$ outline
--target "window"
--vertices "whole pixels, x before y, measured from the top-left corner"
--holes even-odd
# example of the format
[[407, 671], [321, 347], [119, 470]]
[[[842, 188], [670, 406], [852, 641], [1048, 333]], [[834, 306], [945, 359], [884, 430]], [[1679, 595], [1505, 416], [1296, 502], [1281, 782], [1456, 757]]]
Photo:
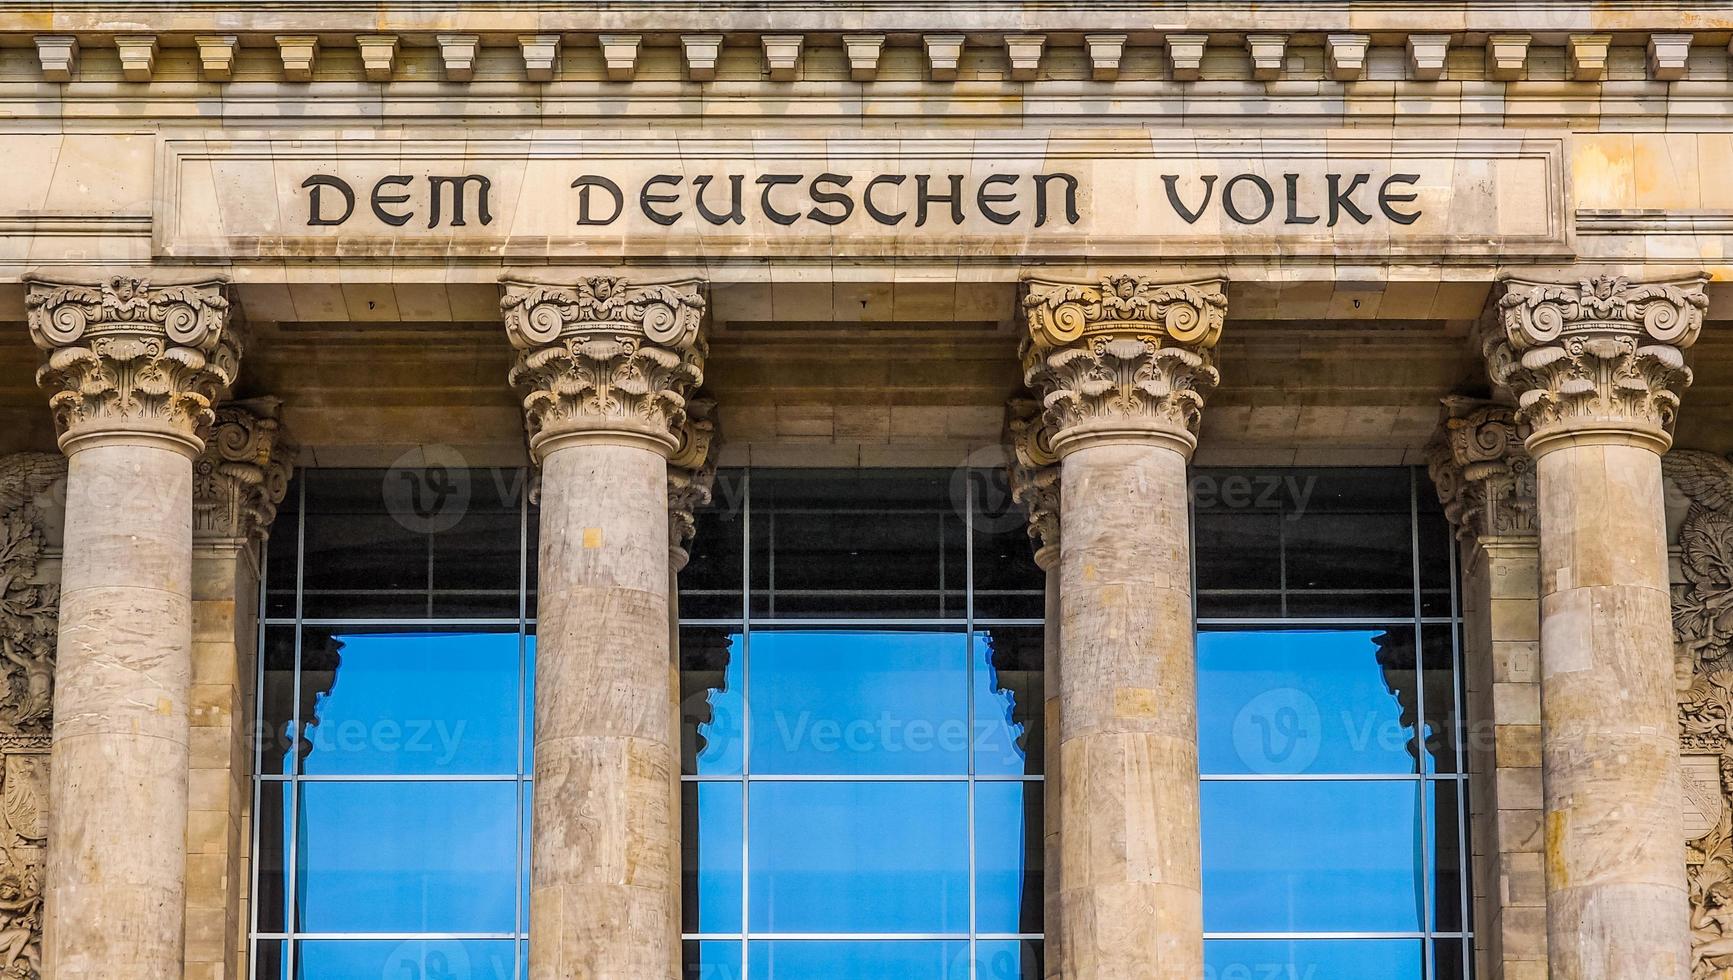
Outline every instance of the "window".
[[1032, 563], [1021, 514], [985, 505], [1007, 499], [996, 472], [816, 471], [721, 473], [714, 507], [699, 516], [698, 547], [681, 589], [685, 808], [687, 977], [709, 980], [1025, 980], [1042, 976], [1042, 576]]
[[1315, 976], [1341, 980], [1456, 980], [1470, 973], [1463, 766], [1459, 743], [1461, 698], [1453, 539], [1428, 486], [1416, 470], [1199, 471], [1192, 476], [1199, 589], [1198, 680], [1207, 977]]
[[305, 472], [292, 487], [269, 542], [258, 698], [260, 713], [255, 804], [254, 975], [261, 978], [464, 978], [509, 980], [520, 976], [526, 934], [524, 825], [529, 792], [528, 727], [530, 641], [526, 584], [526, 513], [522, 471], [433, 469]]

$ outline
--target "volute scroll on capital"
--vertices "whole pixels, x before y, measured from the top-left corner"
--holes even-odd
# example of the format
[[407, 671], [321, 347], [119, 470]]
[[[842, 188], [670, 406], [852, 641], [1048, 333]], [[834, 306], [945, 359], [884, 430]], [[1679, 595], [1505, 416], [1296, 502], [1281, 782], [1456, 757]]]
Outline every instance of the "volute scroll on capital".
[[1139, 275], [1109, 275], [1093, 285], [1028, 279], [1023, 305], [1029, 333], [1023, 345], [1024, 382], [1042, 394], [1043, 419], [1053, 429], [1052, 446], [1060, 457], [1082, 443], [1104, 440], [1164, 441], [1188, 456], [1194, 447], [1205, 397], [1220, 382], [1213, 352], [1225, 322], [1226, 298], [1221, 280], [1161, 284]]
[[115, 276], [95, 286], [27, 278], [26, 312], [33, 343], [47, 355], [37, 374], [38, 384], [51, 392], [50, 403], [63, 450], [70, 451], [82, 440], [99, 436], [145, 436], [168, 440], [190, 456], [199, 452], [204, 434], [214, 420], [213, 407], [237, 377], [242, 347], [221, 281], [154, 287], [141, 277]]
[[1427, 450], [1428, 471], [1446, 515], [1462, 540], [1471, 541], [1492, 537], [1531, 536], [1537, 533], [1535, 463], [1523, 444], [1526, 428], [1512, 405], [1452, 395], [1444, 399], [1439, 431]]
[[697, 282], [637, 285], [620, 276], [602, 275], [582, 278], [571, 287], [504, 280], [501, 308], [508, 338], [519, 353], [508, 380], [524, 392], [524, 407], [532, 454], [538, 458], [555, 442], [588, 438], [637, 441], [665, 454], [676, 452], [689, 394], [702, 383], [707, 346], [703, 333], [705, 301]]
[[1596, 276], [1573, 285], [1508, 280], [1495, 308], [1496, 328], [1487, 332], [1483, 349], [1493, 381], [1517, 393], [1520, 416], [1533, 428], [1528, 449], [1537, 454], [1572, 441], [1610, 441], [1641, 444], [1663, 453], [1670, 444], [1681, 393], [1693, 380], [1682, 353], [1698, 339], [1707, 309], [1706, 275], [1665, 282], [1633, 283], [1621, 276]]
[[1060, 462], [1051, 445], [1052, 431], [1045, 423], [1041, 403], [1032, 397], [1016, 397], [1007, 404], [1006, 434], [1011, 450], [1008, 471], [1012, 500], [1024, 508], [1028, 519], [1027, 530], [1035, 550], [1035, 561], [1042, 569], [1048, 569], [1057, 556], [1061, 531], [1061, 481]]
[[298, 450], [285, 434], [279, 417], [280, 403], [275, 398], [260, 398], [226, 404], [216, 410], [216, 420], [194, 467], [193, 530], [196, 540], [231, 540], [245, 543], [264, 542], [286, 492]]
[[711, 503], [717, 468], [716, 444], [720, 434], [715, 400], [699, 391], [689, 398], [684, 420], [677, 433], [678, 445], [668, 462], [669, 543], [671, 562], [676, 571], [683, 569], [690, 559], [690, 548], [696, 537], [696, 512]]

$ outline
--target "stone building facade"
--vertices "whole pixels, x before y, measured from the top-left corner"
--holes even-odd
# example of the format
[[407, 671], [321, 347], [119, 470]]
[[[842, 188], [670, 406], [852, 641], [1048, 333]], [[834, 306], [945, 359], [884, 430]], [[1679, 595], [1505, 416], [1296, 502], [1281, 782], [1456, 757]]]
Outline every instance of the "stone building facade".
[[[0, 972], [27, 980], [394, 976], [610, 980], [865, 978], [1168, 980], [1265, 976], [1666, 980], [1733, 978], [1733, 10], [1688, 0], [1344, 0], [1334, 3], [469, 2], [18, 0], [0, 18], [0, 484]], [[511, 636], [513, 762], [484, 774], [507, 800], [505, 926], [460, 922], [469, 864], [426, 875], [388, 843], [460, 822], [392, 802], [321, 804], [359, 770], [320, 768], [386, 634], [405, 643], [467, 630]], [[760, 667], [802, 617], [842, 663], [842, 632], [968, 637], [966, 717], [1001, 695], [1014, 771], [989, 772], [973, 747], [942, 771], [800, 756], [797, 764], [725, 762], [730, 705], [778, 696]], [[958, 796], [960, 919], [872, 922], [942, 873], [912, 857], [830, 929], [799, 926], [811, 875], [871, 876], [832, 852], [779, 879], [801, 833], [729, 829], [727, 807], [759, 815], [809, 781], [857, 802], [798, 812], [894, 839], [864, 807], [876, 784]], [[1288, 653], [1326, 628], [1355, 633], [1376, 698], [1340, 705], [1399, 733], [1386, 756], [1248, 763], [1241, 739], [1334, 724], [1305, 662], [1228, 707], [1238, 762], [1215, 757], [1224, 643], [1290, 628]], [[789, 490], [807, 473], [889, 487], [918, 470], [957, 511], [939, 516], [938, 613], [891, 612], [899, 563], [822, 589], [776, 563], [856, 532], [799, 515], [875, 512], [830, 564], [881, 545], [901, 491]], [[1374, 606], [1371, 580], [1331, 584], [1329, 565], [1361, 561], [1386, 516], [1411, 535], [1396, 613]], [[989, 927], [993, 795], [1016, 788], [1012, 924]], [[1263, 540], [1278, 537], [1279, 613], [1220, 611], [1266, 569], [1210, 542]], [[381, 612], [412, 568], [431, 583], [455, 568], [468, 610]], [[1412, 869], [1393, 886], [1342, 843], [1413, 825]], [[467, 510], [441, 524], [451, 474], [516, 474], [524, 494]], [[1410, 923], [1344, 927], [1305, 893], [1323, 881], [1370, 909], [1408, 902]], [[1316, 840], [1305, 822], [1382, 781], [1420, 802], [1353, 806]], [[421, 892], [410, 926], [365, 926], [394, 889]], [[1314, 532], [1304, 487], [1335, 474], [1349, 486]], [[369, 773], [372, 790], [453, 775], [396, 761]], [[915, 657], [889, 705], [925, 704], [932, 662]], [[485, 548], [443, 551], [453, 524], [498, 516]], [[1011, 521], [989, 527], [974, 475], [1005, 484]], [[426, 547], [414, 561], [379, 558], [403, 532]], [[430, 667], [391, 682], [437, 702]], [[387, 532], [321, 535], [325, 513]], [[1342, 504], [1391, 480], [1398, 504]], [[1233, 901], [1283, 907], [1245, 927]], [[375, 849], [331, 836], [379, 823]], [[510, 582], [483, 587], [496, 544]], [[991, 611], [1012, 593], [1031, 596], [1028, 614]], [[371, 503], [339, 492], [357, 472]]]

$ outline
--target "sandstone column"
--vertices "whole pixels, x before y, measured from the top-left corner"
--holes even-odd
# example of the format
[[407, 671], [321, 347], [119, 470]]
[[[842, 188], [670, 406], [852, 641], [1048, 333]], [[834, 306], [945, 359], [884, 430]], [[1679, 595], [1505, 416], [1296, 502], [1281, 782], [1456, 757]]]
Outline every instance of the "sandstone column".
[[59, 980], [179, 976], [184, 941], [191, 636], [192, 467], [212, 418], [212, 404], [235, 378], [240, 348], [227, 324], [227, 305], [217, 284], [152, 289], [140, 280], [117, 277], [97, 288], [33, 282], [26, 301], [32, 340], [48, 354], [37, 381], [52, 394], [49, 402], [69, 464], [50, 785], [54, 819], [49, 834], [45, 926], [45, 972]]
[[246, 828], [252, 796], [253, 743], [251, 739], [257, 646], [260, 550], [287, 488], [295, 450], [281, 432], [276, 399], [259, 399], [221, 406], [203, 451], [193, 466], [192, 655], [185, 975], [189, 980], [232, 980], [245, 974], [247, 862]]
[[1497, 305], [1498, 325], [1484, 345], [1492, 379], [1518, 393], [1520, 417], [1533, 428], [1526, 445], [1536, 462], [1540, 547], [1542, 738], [1550, 980], [1683, 979], [1690, 973], [1681, 783], [1660, 454], [1668, 448], [1680, 393], [1692, 380], [1681, 353], [1697, 339], [1707, 304], [1703, 280], [1632, 285], [1621, 278], [1598, 278], [1570, 286], [1511, 281]]
[[680, 972], [677, 819], [669, 791], [678, 775], [677, 690], [670, 668], [668, 457], [676, 449], [688, 395], [703, 381], [702, 299], [694, 283], [637, 287], [620, 278], [599, 275], [567, 288], [507, 282], [502, 305], [507, 335], [519, 353], [510, 379], [523, 393], [531, 456], [542, 468], [530, 913], [532, 980], [675, 980]]
[[1045, 700], [1043, 707], [1048, 749], [1043, 764], [1043, 869], [1045, 976], [1051, 980], [1059, 980], [1065, 959], [1061, 901], [1063, 846], [1061, 823], [1062, 762], [1058, 736], [1061, 730], [1059, 545], [1060, 539], [1060, 467], [1051, 447], [1051, 431], [1045, 426], [1039, 401], [1017, 397], [1008, 406], [1007, 436], [1013, 456], [1009, 474], [1013, 500], [1025, 508], [1037, 566], [1044, 572], [1045, 598], [1043, 635]]
[[1467, 737], [1475, 894], [1476, 975], [1484, 980], [1533, 980], [1547, 975], [1546, 896], [1543, 856], [1539, 657], [1540, 617], [1534, 463], [1523, 446], [1515, 408], [1493, 402], [1447, 397], [1439, 436], [1428, 452], [1429, 469], [1447, 516], [1458, 532], [1462, 569], [1463, 642], [1470, 730]]
[[1031, 281], [1025, 303], [1030, 333], [1024, 352], [1025, 381], [1040, 392], [1061, 470], [1059, 745], [1062, 846], [1058, 926], [1065, 937], [1062, 975], [1073, 980], [1194, 980], [1203, 974], [1194, 641], [1186, 470], [1205, 396], [1217, 382], [1213, 351], [1227, 306], [1219, 281], [1164, 286], [1131, 276], [1112, 276], [1093, 286]]

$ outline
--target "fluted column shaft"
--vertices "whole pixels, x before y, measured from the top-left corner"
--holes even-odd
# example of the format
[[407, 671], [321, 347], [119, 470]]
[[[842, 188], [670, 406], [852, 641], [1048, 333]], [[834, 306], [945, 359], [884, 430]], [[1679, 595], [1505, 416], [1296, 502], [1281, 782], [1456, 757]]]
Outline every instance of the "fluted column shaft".
[[520, 353], [511, 380], [523, 390], [531, 450], [542, 471], [530, 895], [531, 980], [675, 980], [680, 975], [678, 825], [674, 788], [678, 778], [677, 687], [671, 666], [668, 457], [676, 450], [688, 395], [702, 378], [701, 299], [694, 288], [632, 286], [620, 278], [596, 277], [567, 288], [509, 284], [502, 302], [508, 335]]
[[1631, 285], [1622, 280], [1598, 279], [1575, 287], [1513, 282], [1499, 303], [1499, 328], [1486, 350], [1494, 379], [1519, 393], [1521, 416], [1534, 429], [1526, 444], [1536, 463], [1540, 547], [1542, 744], [1550, 980], [1609, 980], [1630, 977], [1683, 980], [1690, 972], [1681, 782], [1660, 455], [1668, 446], [1679, 394], [1691, 381], [1680, 351], [1695, 341], [1706, 305], [1701, 282]]
[[224, 333], [226, 305], [215, 286], [153, 290], [141, 281], [118, 279], [96, 288], [33, 283], [27, 300], [32, 336], [48, 357], [37, 378], [46, 389], [69, 464], [51, 767], [44, 952], [46, 974], [64, 980], [179, 976], [182, 971], [185, 911], [191, 621], [193, 464], [215, 400], [231, 382], [240, 351]]
[[1226, 306], [1218, 283], [1166, 286], [1131, 277], [1111, 277], [1097, 287], [1033, 282], [1026, 303], [1032, 335], [1024, 358], [1026, 381], [1040, 392], [1060, 471], [1058, 732], [1060, 835], [1058, 926], [1064, 938], [1060, 974], [1070, 980], [1196, 980], [1203, 972], [1195, 668], [1186, 469], [1203, 400], [1217, 379], [1212, 356]]

